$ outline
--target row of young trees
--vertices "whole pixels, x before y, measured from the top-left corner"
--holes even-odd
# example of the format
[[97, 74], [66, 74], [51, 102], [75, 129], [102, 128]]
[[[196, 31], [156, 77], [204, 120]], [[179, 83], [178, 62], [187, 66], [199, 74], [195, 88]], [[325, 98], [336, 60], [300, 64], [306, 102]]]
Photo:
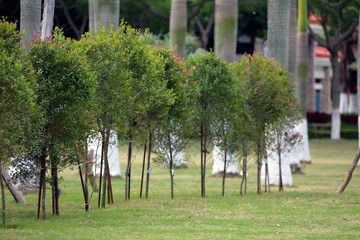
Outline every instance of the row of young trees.
[[[1, 79], [2, 116], [8, 116], [1, 121], [1, 164], [7, 164], [11, 158], [22, 165], [24, 161], [40, 167], [40, 180], [38, 206], [38, 219], [42, 208], [42, 217], [45, 218], [45, 202], [46, 180], [51, 182], [53, 201], [53, 214], [59, 214], [58, 193], [58, 171], [70, 164], [80, 164], [87, 157], [86, 142], [100, 134], [102, 144], [101, 155], [101, 167], [105, 175], [100, 177], [98, 206], [105, 207], [107, 189], [111, 189], [107, 157], [109, 142], [113, 133], [128, 142], [128, 160], [126, 174], [125, 198], [130, 200], [132, 149], [134, 144], [144, 144], [148, 154], [146, 189], [146, 198], [148, 194], [151, 152], [155, 150], [163, 155], [168, 164], [173, 190], [173, 178], [174, 158], [177, 152], [184, 150], [186, 139], [199, 137], [201, 145], [201, 195], [205, 197], [205, 172], [209, 148], [214, 144], [220, 149], [224, 159], [223, 196], [224, 194], [227, 157], [235, 152], [242, 156], [244, 177], [241, 185], [246, 195], [246, 168], [249, 154], [255, 152], [258, 157], [259, 175], [258, 191], [260, 192], [260, 178], [261, 160], [266, 154], [266, 146], [277, 137], [292, 135], [291, 131], [279, 131], [286, 129], [298, 120], [298, 108], [293, 87], [289, 81], [291, 76], [276, 63], [257, 54], [246, 57], [240, 62], [228, 63], [211, 53], [195, 56], [186, 60], [176, 56], [173, 50], [157, 45], [147, 44], [148, 32], [142, 33], [122, 23], [117, 30], [103, 28], [84, 35], [80, 41], [67, 40], [58, 28], [51, 37], [44, 39], [38, 36], [20, 48], [21, 34], [15, 30], [15, 24], [1, 21], [2, 71], [4, 75]], [[52, 177], [46, 179], [47, 170]], [[86, 206], [88, 201], [84, 190]]]

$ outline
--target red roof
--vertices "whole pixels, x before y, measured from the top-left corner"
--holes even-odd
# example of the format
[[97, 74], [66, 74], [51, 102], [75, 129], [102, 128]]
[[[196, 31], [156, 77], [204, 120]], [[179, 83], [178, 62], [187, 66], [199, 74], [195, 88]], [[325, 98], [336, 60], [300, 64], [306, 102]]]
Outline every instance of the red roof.
[[[319, 58], [330, 58], [330, 52], [328, 51], [329, 50], [323, 47], [317, 46], [315, 48], [315, 56]], [[340, 59], [342, 58], [342, 54], [339, 50], [338, 54], [338, 58]]]

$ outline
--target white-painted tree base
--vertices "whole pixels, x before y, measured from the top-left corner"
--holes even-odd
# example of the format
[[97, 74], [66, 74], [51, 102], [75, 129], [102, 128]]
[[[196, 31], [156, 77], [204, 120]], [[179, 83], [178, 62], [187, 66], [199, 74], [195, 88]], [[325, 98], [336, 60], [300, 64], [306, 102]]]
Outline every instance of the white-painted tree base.
[[[220, 148], [215, 145], [213, 149], [212, 154], [213, 162], [212, 175], [217, 175], [215, 174], [223, 173], [224, 167], [224, 152], [220, 150]], [[236, 158], [235, 154], [231, 153], [228, 153], [227, 155], [227, 159], [226, 174], [229, 174], [238, 175], [239, 173]]]
[[347, 93], [340, 93], [340, 104], [339, 109], [340, 113], [347, 113], [348, 111], [348, 106], [349, 108], [348, 101], [348, 97]]
[[[117, 136], [115, 132], [111, 132], [110, 141], [108, 152], [108, 159], [110, 174], [113, 177], [121, 177], [121, 174], [119, 160], [118, 145]], [[92, 160], [96, 163], [93, 165], [93, 171], [97, 177], [98, 176], [100, 175], [101, 155], [101, 141], [99, 136], [99, 139], [92, 139], [90, 143], [89, 144], [88, 149], [89, 153], [92, 149], [94, 152], [94, 160]], [[103, 166], [103, 172], [104, 170], [104, 164]]]
[[334, 140], [338, 140], [340, 139], [340, 135], [341, 119], [340, 112], [338, 108], [334, 108], [332, 111], [331, 126], [331, 139]]
[[297, 126], [296, 128], [296, 132], [300, 132], [299, 133], [302, 137], [302, 138], [298, 146], [298, 158], [299, 162], [306, 163], [311, 163], [311, 159], [309, 147], [308, 127], [307, 119], [301, 119], [301, 120]]
[[349, 99], [349, 106], [348, 111], [351, 113], [358, 113], [358, 101], [357, 94], [350, 94]]
[[[273, 185], [278, 186], [279, 184], [279, 159], [276, 153], [272, 152], [268, 155], [268, 157], [267, 162], [268, 160], [269, 179], [270, 185]], [[293, 182], [292, 179], [292, 175], [290, 165], [289, 157], [295, 153], [293, 152], [286, 152], [282, 154], [282, 161], [281, 165], [282, 177], [283, 186], [292, 186]], [[265, 183], [265, 169], [264, 164], [261, 171], [261, 182], [263, 186]]]

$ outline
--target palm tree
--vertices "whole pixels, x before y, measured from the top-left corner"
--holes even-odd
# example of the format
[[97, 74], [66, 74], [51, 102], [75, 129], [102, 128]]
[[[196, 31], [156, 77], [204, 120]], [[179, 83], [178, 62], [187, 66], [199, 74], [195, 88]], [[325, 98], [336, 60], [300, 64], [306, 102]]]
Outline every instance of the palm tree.
[[41, 0], [21, 0], [20, 3], [20, 30], [21, 32], [25, 32], [23, 35], [23, 42], [26, 42], [33, 39], [33, 34], [37, 34], [40, 32], [41, 12]]
[[113, 25], [113, 29], [116, 31], [117, 30], [119, 26], [120, 10], [120, 0], [89, 0], [89, 24], [90, 30], [95, 30], [99, 29], [103, 26], [108, 29], [110, 25]]
[[[235, 61], [236, 49], [237, 38], [238, 6], [238, 0], [216, 0], [215, 3], [215, 54], [223, 59], [229, 63]], [[213, 175], [217, 175], [224, 171], [224, 161], [223, 156], [226, 156], [215, 146], [213, 150], [213, 160], [214, 160], [212, 172]], [[228, 161], [226, 169], [226, 174], [233, 174], [237, 176], [238, 172], [237, 162], [233, 160], [234, 161]], [[229, 159], [235, 159], [235, 155], [231, 153]]]
[[187, 4], [186, 0], [173, 0], [171, 1], [170, 24], [170, 45], [177, 48], [176, 50], [177, 54], [181, 57], [185, 57], [186, 53], [185, 52], [186, 45], [185, 42], [187, 26]]
[[[277, 61], [282, 68], [287, 69], [288, 67], [289, 35], [290, 13], [291, 1], [287, 0], [268, 0], [268, 38], [267, 42], [268, 52], [268, 57], [273, 58]], [[270, 180], [269, 184], [273, 184], [277, 185], [278, 174], [280, 171], [279, 161], [273, 156], [277, 155], [270, 152], [267, 154], [268, 158], [269, 180]], [[281, 161], [281, 172], [283, 185], [292, 185], [292, 180], [290, 166], [289, 155]], [[267, 148], [268, 149], [272, 148], [269, 145]], [[264, 177], [264, 171], [261, 176]]]
[[223, 58], [227, 63], [231, 62], [235, 60], [236, 48], [237, 39], [238, 5], [238, 0], [215, 0], [215, 54]]
[[296, 84], [297, 96], [302, 108], [302, 119], [299, 124], [298, 129], [303, 138], [299, 146], [299, 155], [300, 161], [307, 162], [311, 162], [309, 147], [308, 135], [307, 126], [307, 118], [306, 114], [307, 110], [307, 95], [309, 74], [308, 61], [308, 36], [307, 27], [308, 23], [307, 8], [307, 0], [298, 0], [298, 21], [297, 44], [297, 52], [296, 75]]

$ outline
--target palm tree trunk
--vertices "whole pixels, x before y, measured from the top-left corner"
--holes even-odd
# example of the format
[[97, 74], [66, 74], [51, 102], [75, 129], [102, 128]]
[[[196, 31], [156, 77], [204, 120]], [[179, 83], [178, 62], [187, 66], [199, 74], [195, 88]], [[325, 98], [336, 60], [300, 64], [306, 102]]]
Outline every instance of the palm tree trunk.
[[108, 29], [112, 24], [115, 31], [117, 30], [119, 26], [120, 10], [120, 0], [90, 0], [93, 1], [93, 2], [91, 6], [93, 9], [93, 13], [90, 12], [89, 18], [89, 23], [93, 24], [94, 30], [97, 30], [103, 27], [103, 26]]
[[185, 51], [186, 47], [185, 38], [186, 40], [187, 20], [187, 1], [185, 0], [173, 0], [171, 1], [170, 24], [170, 44], [172, 47], [176, 47], [176, 51], [179, 56], [181, 57], [185, 57], [186, 53]]
[[268, 0], [268, 54], [270, 58], [275, 58], [275, 60], [279, 62], [280, 66], [287, 69], [288, 63], [289, 28], [290, 16], [290, 0]]
[[293, 75], [292, 81], [296, 80], [295, 79], [296, 73], [296, 57], [297, 51], [296, 53], [297, 47], [297, 19], [297, 1], [295, 0], [291, 0], [290, 13], [289, 35], [289, 39], [288, 58], [288, 71], [292, 73]]
[[238, 15], [238, 0], [215, 0], [215, 54], [220, 57], [224, 59], [228, 63], [235, 61], [236, 49], [237, 37]]
[[40, 32], [41, 14], [41, 0], [21, 0], [20, 3], [20, 32], [24, 32], [22, 41], [23, 43], [33, 39], [33, 34], [37, 34]]

